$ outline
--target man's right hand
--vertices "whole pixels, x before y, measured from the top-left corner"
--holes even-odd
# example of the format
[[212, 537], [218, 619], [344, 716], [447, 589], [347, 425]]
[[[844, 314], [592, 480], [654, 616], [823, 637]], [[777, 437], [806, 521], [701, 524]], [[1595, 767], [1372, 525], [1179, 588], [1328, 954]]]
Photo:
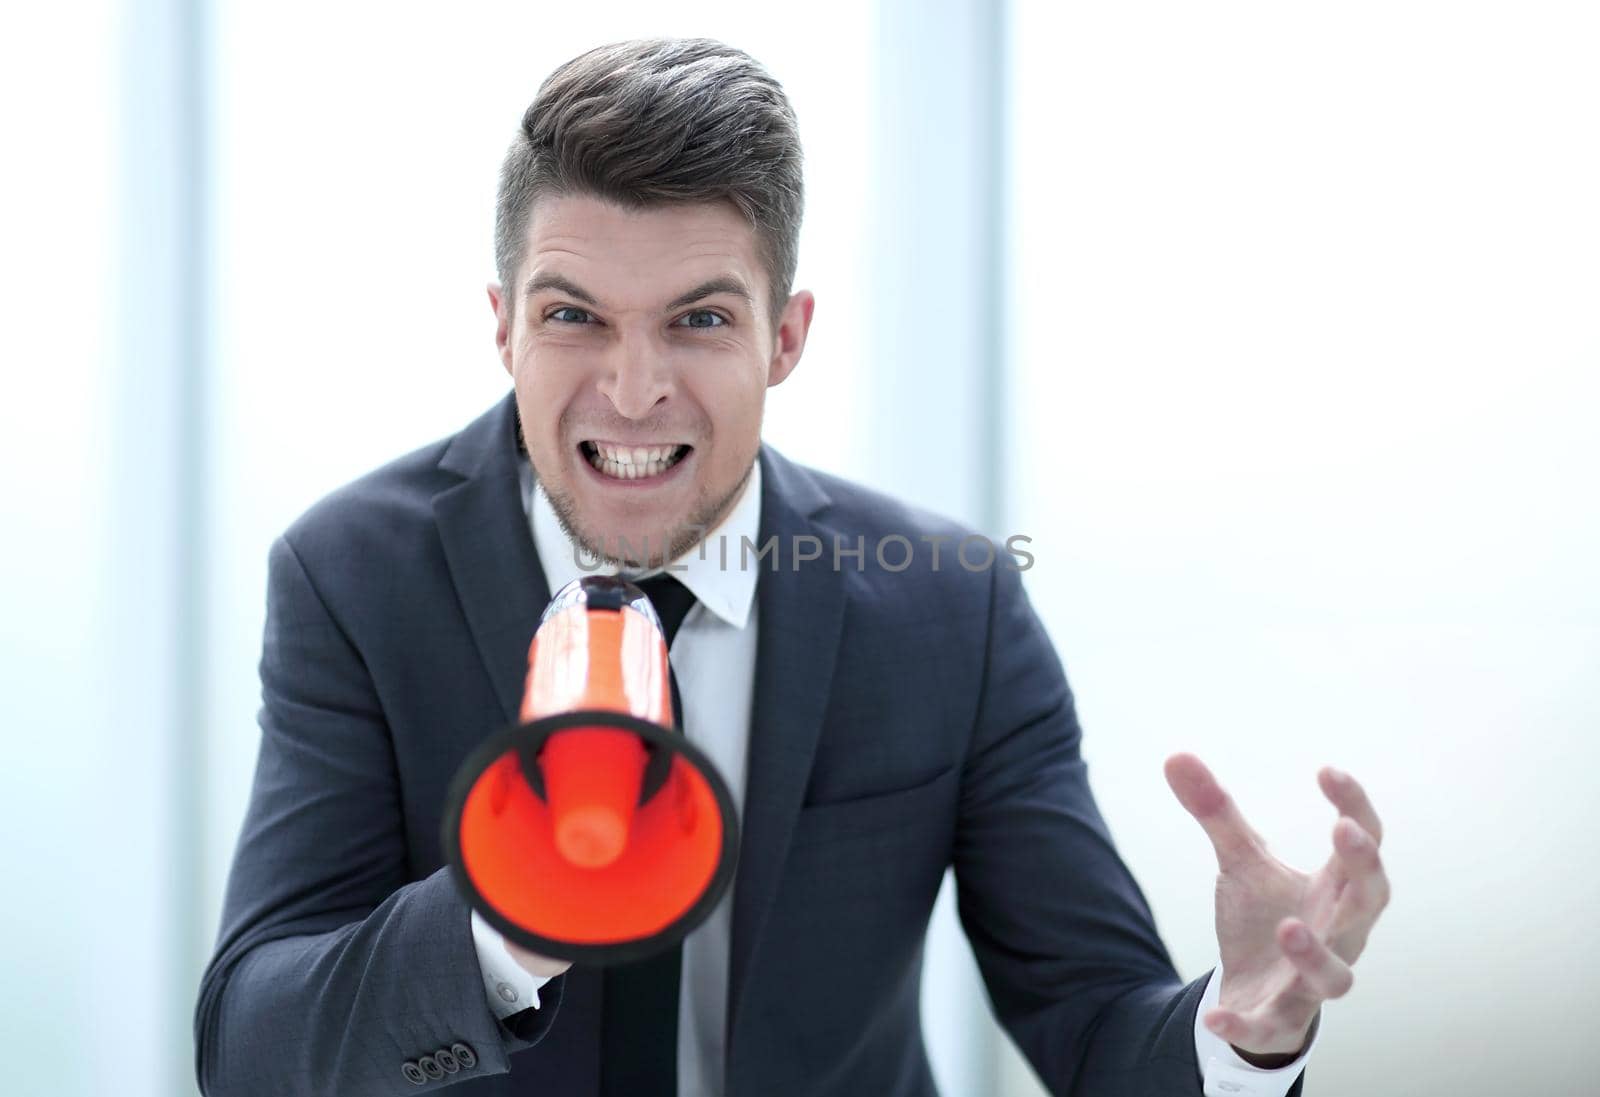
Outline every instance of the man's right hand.
[[513, 959], [528, 972], [538, 977], [551, 978], [562, 974], [571, 967], [571, 962], [549, 958], [529, 951], [506, 939], [505, 947]]

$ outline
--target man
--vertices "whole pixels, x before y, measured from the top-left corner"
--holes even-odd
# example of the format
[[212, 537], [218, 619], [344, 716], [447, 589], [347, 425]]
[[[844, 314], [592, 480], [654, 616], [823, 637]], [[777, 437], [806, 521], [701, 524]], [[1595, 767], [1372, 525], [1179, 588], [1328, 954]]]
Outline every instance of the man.
[[[1340, 996], [1387, 895], [1376, 815], [1355, 780], [1325, 768], [1318, 782], [1340, 813], [1330, 862], [1310, 877], [1278, 864], [1197, 758], [1169, 758], [1167, 781], [1212, 839], [1220, 862], [1216, 914], [1222, 967], [1184, 987], [1177, 978], [1140, 891], [1115, 851], [1088, 788], [1071, 691], [1006, 555], [972, 568], [954, 550], [970, 532], [784, 458], [759, 441], [765, 391], [791, 374], [804, 348], [815, 299], [791, 290], [802, 201], [800, 143], [783, 90], [746, 55], [709, 40], [624, 42], [582, 54], [547, 79], [504, 163], [497, 219], [496, 343], [515, 392], [461, 432], [365, 476], [313, 507], [272, 546], [257, 774], [196, 1016], [197, 1072], [206, 1093], [366, 1095], [455, 1085], [461, 1094], [932, 1094], [917, 1012], [922, 936], [945, 867], [955, 866], [960, 911], [998, 1017], [1056, 1094], [1295, 1093], [1323, 999]], [[447, 782], [478, 741], [516, 715], [539, 611], [588, 557], [637, 577], [665, 573], [695, 597], [671, 647], [687, 732], [713, 756], [740, 800], [743, 844], [733, 894], [684, 944], [664, 1010], [637, 1008], [660, 989], [513, 948], [472, 915], [445, 863], [438, 838]]]

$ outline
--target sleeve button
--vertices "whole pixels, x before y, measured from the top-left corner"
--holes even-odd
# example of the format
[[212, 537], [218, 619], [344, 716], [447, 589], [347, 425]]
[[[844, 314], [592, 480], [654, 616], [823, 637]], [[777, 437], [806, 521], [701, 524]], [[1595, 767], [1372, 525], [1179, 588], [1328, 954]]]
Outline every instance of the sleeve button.
[[444, 1078], [445, 1072], [432, 1055], [424, 1055], [416, 1062], [428, 1078], [436, 1080]]
[[414, 1061], [406, 1061], [402, 1067], [402, 1072], [406, 1079], [414, 1085], [421, 1086], [426, 1084], [427, 1078], [420, 1066]]
[[470, 1070], [476, 1066], [478, 1062], [477, 1056], [470, 1046], [462, 1042], [457, 1042], [452, 1045], [449, 1050], [455, 1057], [462, 1068]]
[[449, 1049], [440, 1049], [433, 1054], [434, 1061], [448, 1074], [456, 1073], [461, 1069], [461, 1065], [454, 1054]]

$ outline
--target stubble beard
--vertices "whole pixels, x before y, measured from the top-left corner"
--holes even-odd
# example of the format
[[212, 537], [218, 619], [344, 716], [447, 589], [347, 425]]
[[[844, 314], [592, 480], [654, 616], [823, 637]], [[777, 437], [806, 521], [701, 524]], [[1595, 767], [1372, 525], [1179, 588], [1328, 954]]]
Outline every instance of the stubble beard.
[[[648, 554], [643, 559], [607, 551], [603, 538], [593, 536], [579, 524], [576, 504], [570, 492], [554, 488], [541, 480], [530, 456], [530, 464], [548, 499], [563, 531], [574, 545], [588, 555], [584, 563], [609, 565], [623, 571], [639, 571], [662, 567], [685, 554], [703, 539], [726, 516], [748, 483], [756, 458], [752, 457], [743, 474], [729, 491], [698, 509], [689, 520], [669, 530], [646, 535], [645, 544], [625, 546], [631, 550], [643, 550]], [[667, 552], [660, 552], [660, 541], [667, 541]], [[611, 547], [619, 549], [624, 546], [617, 544]]]

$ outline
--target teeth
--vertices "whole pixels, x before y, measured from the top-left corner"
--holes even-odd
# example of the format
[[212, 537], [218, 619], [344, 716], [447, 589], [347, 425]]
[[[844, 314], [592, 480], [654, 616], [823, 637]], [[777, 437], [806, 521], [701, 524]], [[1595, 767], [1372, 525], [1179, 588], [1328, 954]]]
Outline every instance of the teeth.
[[608, 477], [626, 480], [648, 478], [662, 473], [678, 462], [686, 451], [686, 447], [676, 445], [652, 447], [620, 447], [591, 442], [585, 444], [584, 450], [592, 466]]

